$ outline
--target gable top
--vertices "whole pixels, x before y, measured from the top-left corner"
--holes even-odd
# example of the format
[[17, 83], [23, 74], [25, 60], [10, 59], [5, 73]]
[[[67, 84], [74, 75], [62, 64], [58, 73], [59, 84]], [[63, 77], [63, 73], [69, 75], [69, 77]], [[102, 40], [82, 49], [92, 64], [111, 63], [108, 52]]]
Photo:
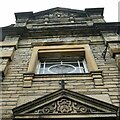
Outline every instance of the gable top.
[[72, 9], [66, 8], [56, 7], [54, 8], [53, 8], [46, 10], [34, 13], [32, 12], [23, 12], [15, 13], [16, 20], [19, 19], [23, 19], [21, 18], [26, 19], [31, 19], [29, 18], [34, 19], [36, 19], [45, 15], [47, 15], [51, 13], [57, 12], [61, 12], [68, 13], [70, 15], [75, 15], [79, 17], [86, 17], [92, 15], [98, 15], [103, 16], [103, 12], [104, 8], [90, 8], [83, 10]]
[[65, 8], [57, 7], [55, 8], [50, 9], [43, 11], [39, 11], [41, 12], [34, 13], [34, 17], [37, 18], [38, 16], [42, 16], [46, 14], [49, 14], [57, 12], [59, 13], [62, 12], [67, 13], [71, 15], [75, 15], [74, 14], [77, 16], [86, 17], [87, 16], [85, 12], [86, 11], [73, 9]]
[[[43, 97], [37, 98], [37, 99], [22, 105], [17, 107], [13, 109], [13, 113], [15, 117], [20, 115], [21, 116], [23, 115], [25, 118], [25, 115], [34, 115], [34, 117], [39, 114], [39, 116], [46, 115], [46, 114], [51, 115], [55, 114], [67, 115], [67, 114], [70, 115], [70, 112], [73, 115], [81, 115], [85, 113], [88, 114], [95, 114], [96, 117], [96, 114], [109, 114], [111, 113], [115, 115], [117, 111], [118, 107], [115, 106], [101, 101], [95, 99], [78, 93], [71, 91], [70, 91], [66, 89], [61, 89], [57, 91]], [[50, 109], [50, 111], [47, 110]], [[69, 119], [70, 116], [68, 116]]]

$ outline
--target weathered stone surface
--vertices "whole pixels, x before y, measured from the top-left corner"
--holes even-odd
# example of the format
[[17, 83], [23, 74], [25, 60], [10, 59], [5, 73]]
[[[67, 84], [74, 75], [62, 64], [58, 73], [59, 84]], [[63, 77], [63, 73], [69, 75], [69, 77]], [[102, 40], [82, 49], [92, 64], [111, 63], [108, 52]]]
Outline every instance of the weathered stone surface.
[[[120, 66], [120, 55], [118, 51], [114, 58], [111, 57], [110, 51], [111, 50], [107, 49], [106, 58], [106, 62], [103, 57], [102, 54], [106, 46], [105, 46], [104, 42], [109, 44], [110, 48], [119, 42], [119, 37], [120, 37], [117, 33], [108, 31], [105, 32], [101, 31], [98, 32], [102, 34], [92, 35], [86, 35], [86, 31], [82, 37], [77, 32], [78, 36], [75, 36], [75, 34], [67, 35], [61, 37], [58, 33], [55, 36], [41, 36], [39, 29], [42, 27], [46, 27], [45, 23], [46, 19], [46, 15], [44, 17], [40, 15], [39, 17], [34, 20], [30, 19], [26, 22], [23, 20], [18, 20], [16, 26], [15, 24], [14, 29], [25, 26], [31, 31], [26, 32], [20, 36], [21, 35], [13, 35], [13, 33], [10, 35], [5, 37], [4, 42], [0, 43], [1, 46], [4, 45], [3, 52], [3, 56], [8, 56], [13, 58], [8, 62], [7, 58], [0, 59], [0, 63], [3, 67], [3, 68], [7, 66], [7, 71], [4, 78], [3, 82], [0, 83], [2, 86], [2, 94], [0, 100], [2, 103], [2, 112], [3, 120], [11, 120], [13, 115], [12, 110], [14, 108], [17, 106], [37, 98], [41, 96], [42, 97], [57, 90], [61, 89], [60, 81], [63, 80], [65, 81], [65, 88], [72, 91], [93, 97], [94, 98], [114, 105], [119, 106], [119, 90], [120, 70], [119, 72]], [[50, 45], [51, 47], [56, 44], [61, 45], [80, 44], [89, 44], [96, 63], [99, 71], [91, 71], [91, 73], [75, 75], [62, 75], [64, 76], [58, 75], [59, 76], [53, 75], [36, 75], [35, 73], [31, 73], [32, 77], [28, 75], [28, 68], [33, 50], [33, 46], [43, 46]], [[88, 27], [87, 24], [89, 24], [89, 26], [93, 26], [94, 23], [103, 23], [104, 21], [101, 15], [89, 15], [92, 17], [84, 18], [80, 17], [76, 18], [77, 22], [81, 25], [80, 27], [81, 29], [84, 25]], [[60, 25], [64, 22], [65, 26], [71, 24], [69, 20], [73, 19], [75, 18], [67, 18], [68, 14], [60, 14], [67, 17], [61, 21], [63, 22], [58, 22], [60, 29], [62, 29], [63, 25]], [[51, 17], [46, 20], [49, 20], [55, 17], [56, 21], [59, 21], [59, 18], [56, 17], [57, 13], [47, 15], [47, 17]], [[35, 33], [39, 35], [32, 37], [32, 31], [35, 27]], [[52, 26], [52, 21], [49, 25], [47, 29]], [[76, 23], [72, 23], [73, 26], [77, 27]], [[51, 31], [55, 33], [54, 34], [58, 32], [55, 31]], [[14, 50], [14, 53], [9, 51]], [[36, 32], [38, 28], [38, 33]], [[70, 30], [68, 29], [66, 33]], [[95, 29], [94, 32], [98, 30]], [[85, 22], [85, 24], [82, 23]], [[66, 28], [63, 29], [66, 30]]]

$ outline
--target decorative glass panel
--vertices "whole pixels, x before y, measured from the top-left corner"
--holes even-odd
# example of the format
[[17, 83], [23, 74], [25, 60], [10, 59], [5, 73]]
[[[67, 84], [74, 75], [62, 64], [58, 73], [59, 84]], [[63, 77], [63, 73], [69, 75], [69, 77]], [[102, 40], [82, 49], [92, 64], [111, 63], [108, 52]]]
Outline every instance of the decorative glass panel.
[[58, 65], [54, 65], [48, 68], [49, 71], [54, 74], [54, 73], [58, 74], [65, 73], [72, 73], [75, 69], [76, 68], [72, 65], [68, 64], [56, 64]]
[[80, 61], [80, 60], [76, 61], [46, 61], [40, 62], [39, 66], [38, 70], [39, 69], [38, 75], [39, 74], [62, 74], [77, 73], [86, 73], [88, 72], [86, 64], [86, 61], [84, 60]]

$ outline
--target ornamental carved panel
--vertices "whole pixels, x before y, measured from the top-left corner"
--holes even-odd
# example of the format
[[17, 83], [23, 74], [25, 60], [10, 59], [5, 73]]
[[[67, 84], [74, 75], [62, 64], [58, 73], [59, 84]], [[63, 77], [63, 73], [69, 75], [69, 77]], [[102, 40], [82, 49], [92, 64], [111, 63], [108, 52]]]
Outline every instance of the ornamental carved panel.
[[88, 106], [81, 103], [78, 103], [74, 101], [68, 100], [70, 99], [63, 98], [58, 100], [54, 102], [53, 102], [50, 104], [41, 108], [35, 109], [37, 110], [32, 111], [32, 113], [39, 114], [51, 114], [55, 113], [53, 114], [60, 113], [58, 114], [69, 113], [94, 113], [99, 112], [101, 111], [94, 108]]

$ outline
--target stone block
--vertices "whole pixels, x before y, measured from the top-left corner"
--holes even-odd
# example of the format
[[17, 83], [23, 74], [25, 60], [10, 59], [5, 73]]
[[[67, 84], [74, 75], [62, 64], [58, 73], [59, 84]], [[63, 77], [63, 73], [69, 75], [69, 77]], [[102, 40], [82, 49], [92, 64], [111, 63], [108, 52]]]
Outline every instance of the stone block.
[[115, 57], [115, 54], [120, 54], [120, 43], [109, 43], [108, 45], [110, 53], [112, 57]]
[[120, 71], [120, 54], [116, 54], [115, 57], [115, 59], [117, 63], [117, 65]]

